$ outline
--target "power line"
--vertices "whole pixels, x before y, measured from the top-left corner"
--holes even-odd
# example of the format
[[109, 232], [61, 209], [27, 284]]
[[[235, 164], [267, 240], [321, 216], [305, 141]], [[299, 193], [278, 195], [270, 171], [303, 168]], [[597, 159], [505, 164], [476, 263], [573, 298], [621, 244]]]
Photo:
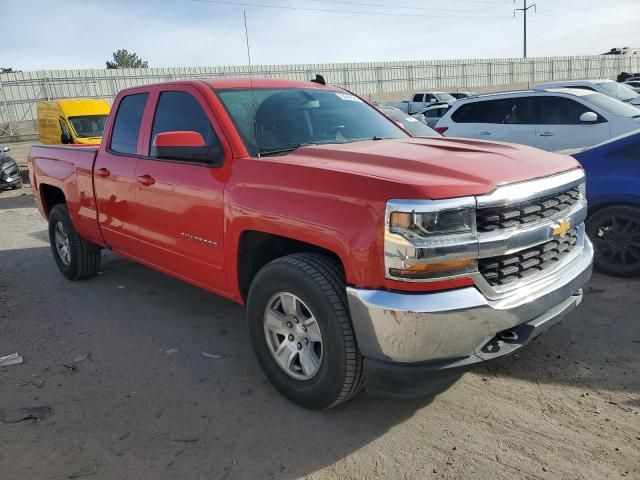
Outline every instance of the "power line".
[[[331, 4], [337, 4], [353, 6], [360, 6], [377, 7], [399, 9], [416, 10], [439, 11], [469, 12], [469, 9], [433, 8], [435, 7], [421, 6], [394, 5], [377, 3], [359, 2], [350, 2], [342, 0], [309, 0], [307, 1]], [[464, 2], [479, 3], [485, 5], [499, 5], [504, 6], [504, 2], [481, 0], [457, 0]]]
[[378, 15], [400, 17], [404, 17], [445, 18], [454, 18], [479, 19], [493, 20], [494, 19], [506, 19], [511, 18], [508, 16], [499, 16], [493, 15], [489, 16], [467, 15], [452, 15], [401, 13], [383, 12], [373, 12], [358, 10], [343, 10], [327, 9], [308, 7], [299, 7], [287, 5], [276, 5], [250, 2], [240, 1], [216, 0], [190, 0], [194, 2], [245, 7], [253, 7], [278, 9], [317, 12], [347, 14], [368, 15]]

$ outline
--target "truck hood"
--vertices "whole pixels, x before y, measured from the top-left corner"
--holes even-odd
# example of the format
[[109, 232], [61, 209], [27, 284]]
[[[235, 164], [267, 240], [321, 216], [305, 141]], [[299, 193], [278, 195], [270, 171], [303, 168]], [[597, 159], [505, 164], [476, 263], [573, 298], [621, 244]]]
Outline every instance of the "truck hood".
[[420, 188], [425, 192], [426, 198], [436, 199], [485, 194], [491, 192], [499, 185], [519, 182], [556, 174], [581, 166], [573, 158], [521, 145], [456, 138], [435, 137], [369, 141], [302, 147], [281, 158], [283, 162], [383, 179]]

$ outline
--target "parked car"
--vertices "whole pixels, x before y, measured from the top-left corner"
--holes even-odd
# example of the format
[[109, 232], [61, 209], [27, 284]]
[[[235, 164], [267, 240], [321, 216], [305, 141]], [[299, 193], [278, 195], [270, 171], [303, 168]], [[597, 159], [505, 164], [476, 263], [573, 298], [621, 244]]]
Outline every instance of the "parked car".
[[388, 117], [397, 123], [414, 137], [440, 137], [438, 133], [425, 123], [421, 121], [415, 116], [411, 116], [394, 107], [381, 106], [377, 108]]
[[553, 151], [591, 146], [627, 132], [640, 129], [640, 112], [636, 107], [599, 93], [581, 89], [548, 89], [543, 90], [511, 92], [482, 95], [465, 100], [458, 101], [437, 124], [436, 131], [446, 136], [488, 139], [530, 145], [544, 150]]
[[37, 102], [37, 124], [40, 143], [47, 144], [99, 145], [110, 106], [104, 99], [82, 98], [67, 98], [56, 100]]
[[640, 79], [636, 79], [638, 80], [628, 80], [624, 82], [623, 81], [623, 85], [626, 85], [633, 89], [634, 91], [639, 92], [640, 92]]
[[457, 91], [459, 92], [449, 92], [450, 95], [459, 100], [460, 99], [464, 99], [475, 95], [471, 92], [463, 92]]
[[640, 106], [640, 95], [630, 87], [612, 80], [602, 79], [604, 80], [582, 80], [560, 81], [548, 82], [539, 84], [534, 88], [544, 90], [548, 89], [565, 88], [588, 90], [598, 92], [609, 96], [619, 100], [625, 102]]
[[627, 80], [640, 78], [640, 73], [634, 73], [622, 72], [617, 76], [616, 81], [621, 82], [621, 83]]
[[427, 125], [434, 129], [438, 122], [446, 113], [452, 106], [449, 104], [440, 104], [427, 108], [421, 112], [420, 112], [424, 117]]
[[410, 101], [395, 102], [391, 102], [386, 105], [395, 107], [409, 114], [419, 112], [430, 106], [437, 104], [449, 104], [455, 102], [456, 98], [450, 94], [445, 92], [422, 92], [418, 93], [415, 93]]
[[128, 88], [117, 95], [99, 147], [32, 146], [28, 159], [31, 184], [37, 207], [48, 222], [52, 254], [60, 273], [74, 281], [98, 274], [102, 247], [247, 306], [248, 338], [267, 377], [284, 396], [306, 408], [329, 408], [349, 400], [365, 387], [372, 393], [409, 397], [432, 392], [455, 380], [470, 366], [511, 354], [560, 321], [582, 301], [582, 287], [591, 275], [593, 251], [582, 224], [586, 214], [583, 171], [575, 159], [521, 146], [441, 138], [413, 138], [375, 108], [345, 90], [315, 83], [256, 78], [183, 81]]
[[17, 189], [22, 188], [22, 181], [18, 166], [14, 159], [9, 155], [10, 147], [6, 146], [0, 148], [0, 189]]
[[586, 223], [587, 232], [594, 244], [596, 254], [595, 259], [595, 266], [603, 272], [612, 275], [621, 276], [640, 275], [640, 131], [621, 136], [599, 145], [571, 153], [580, 162], [585, 170], [587, 178], [587, 193], [589, 205], [589, 216]]

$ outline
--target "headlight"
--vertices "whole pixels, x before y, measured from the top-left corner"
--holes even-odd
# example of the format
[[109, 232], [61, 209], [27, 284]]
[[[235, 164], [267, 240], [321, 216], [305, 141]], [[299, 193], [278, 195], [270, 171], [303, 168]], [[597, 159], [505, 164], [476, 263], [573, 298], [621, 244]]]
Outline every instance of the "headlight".
[[438, 235], [459, 234], [472, 233], [472, 209], [459, 209], [446, 211], [421, 213], [411, 212], [392, 212], [390, 216], [389, 226], [391, 233], [408, 234], [421, 236]]
[[475, 229], [475, 198], [463, 198], [451, 200], [431, 201], [390, 201], [387, 205], [387, 235], [385, 235], [385, 258], [386, 274], [388, 278], [403, 280], [424, 280], [455, 276], [476, 271], [478, 247]]

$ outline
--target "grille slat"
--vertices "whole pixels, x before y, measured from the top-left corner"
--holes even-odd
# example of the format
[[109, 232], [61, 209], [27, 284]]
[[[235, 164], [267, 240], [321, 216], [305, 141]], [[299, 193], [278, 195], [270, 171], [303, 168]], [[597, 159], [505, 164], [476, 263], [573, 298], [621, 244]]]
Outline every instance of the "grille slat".
[[555, 265], [575, 248], [578, 238], [578, 231], [576, 227], [568, 231], [566, 237], [555, 240], [551, 240], [543, 244], [523, 250], [513, 254], [480, 259], [478, 263], [478, 269], [488, 283], [493, 286], [501, 286], [529, 277]]
[[502, 229], [513, 228], [526, 224], [547, 219], [560, 213], [570, 208], [578, 202], [580, 198], [580, 192], [578, 187], [573, 188], [556, 194], [502, 207], [490, 207], [478, 209], [476, 216], [478, 232], [489, 232]]

